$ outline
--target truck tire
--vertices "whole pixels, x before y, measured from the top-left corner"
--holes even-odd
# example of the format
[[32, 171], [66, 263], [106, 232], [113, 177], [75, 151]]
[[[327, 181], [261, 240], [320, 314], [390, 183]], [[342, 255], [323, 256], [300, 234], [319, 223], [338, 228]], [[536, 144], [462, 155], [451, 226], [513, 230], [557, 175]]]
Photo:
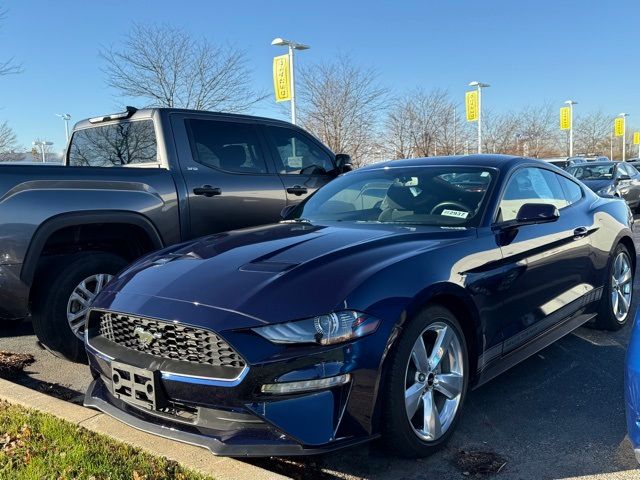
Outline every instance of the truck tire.
[[114, 254], [99, 252], [84, 252], [79, 254], [61, 257], [49, 263], [41, 273], [32, 304], [32, 321], [35, 334], [43, 345], [53, 353], [75, 362], [87, 362], [83, 339], [86, 310], [92, 300], [112, 277], [129, 263], [123, 258]]

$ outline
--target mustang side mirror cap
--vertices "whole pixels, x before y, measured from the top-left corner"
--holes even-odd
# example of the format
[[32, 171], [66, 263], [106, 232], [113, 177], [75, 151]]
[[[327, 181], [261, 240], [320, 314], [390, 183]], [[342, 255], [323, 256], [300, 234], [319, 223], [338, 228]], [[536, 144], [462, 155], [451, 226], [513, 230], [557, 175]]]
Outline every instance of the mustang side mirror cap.
[[337, 169], [339, 173], [345, 173], [353, 170], [353, 168], [350, 155], [339, 153], [341, 154], [336, 154], [335, 159]]
[[557, 221], [560, 215], [557, 207], [551, 204], [543, 203], [528, 203], [521, 206], [517, 214], [516, 219], [495, 225], [495, 228], [499, 230], [506, 230], [528, 225], [548, 223]]
[[290, 215], [297, 206], [299, 204], [291, 204], [286, 206], [281, 210], [280, 215], [281, 219], [284, 220]]
[[622, 174], [618, 176], [617, 180], [620, 181], [624, 181], [629, 180], [632, 178], [628, 175], [626, 174]]

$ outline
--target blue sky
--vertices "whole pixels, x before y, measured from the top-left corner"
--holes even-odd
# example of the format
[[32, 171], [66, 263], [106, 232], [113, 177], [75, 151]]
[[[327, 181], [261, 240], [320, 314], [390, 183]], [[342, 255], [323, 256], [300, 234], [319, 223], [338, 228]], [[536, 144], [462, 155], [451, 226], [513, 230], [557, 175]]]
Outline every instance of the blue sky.
[[[99, 54], [101, 46], [116, 45], [134, 23], [170, 23], [216, 42], [230, 42], [246, 50], [257, 87], [271, 91], [271, 57], [282, 52], [269, 44], [273, 37], [280, 36], [307, 43], [313, 48], [298, 55], [299, 64], [326, 60], [340, 52], [349, 54], [364, 66], [375, 66], [380, 72], [380, 81], [398, 93], [416, 87], [441, 87], [462, 98], [468, 82], [477, 79], [493, 85], [483, 96], [483, 104], [499, 111], [548, 101], [560, 104], [569, 97], [579, 101], [576, 112], [601, 109], [609, 113], [630, 112], [630, 124], [640, 124], [640, 63], [637, 42], [640, 19], [640, 0], [538, 0], [532, 1], [510, 0], [334, 1], [189, 1], [141, 0], [79, 1], [1, 0], [9, 14], [0, 29], [0, 60], [12, 55], [25, 67], [21, 75], [0, 78], [0, 121], [8, 120], [25, 147], [37, 136], [55, 141], [55, 151], [64, 148], [64, 126], [54, 113], [70, 113], [75, 120], [120, 109], [123, 103], [105, 85]], [[252, 113], [280, 117], [284, 114], [270, 97]]]

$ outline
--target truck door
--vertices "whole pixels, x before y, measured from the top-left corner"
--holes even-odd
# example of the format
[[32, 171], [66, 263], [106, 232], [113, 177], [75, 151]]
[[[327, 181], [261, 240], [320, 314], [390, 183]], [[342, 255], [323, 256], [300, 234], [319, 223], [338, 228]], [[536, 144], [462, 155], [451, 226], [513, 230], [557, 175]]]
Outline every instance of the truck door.
[[286, 195], [281, 181], [265, 153], [265, 147], [255, 123], [250, 120], [207, 115], [179, 116], [172, 116], [172, 124], [181, 168], [187, 188], [190, 231], [191, 238], [213, 233], [279, 221], [281, 211], [286, 204]]

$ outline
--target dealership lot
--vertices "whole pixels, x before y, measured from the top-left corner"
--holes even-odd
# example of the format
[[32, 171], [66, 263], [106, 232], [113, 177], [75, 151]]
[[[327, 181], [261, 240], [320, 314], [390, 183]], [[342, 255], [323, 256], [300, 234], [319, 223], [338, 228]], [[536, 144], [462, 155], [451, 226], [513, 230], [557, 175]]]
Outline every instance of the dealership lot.
[[[588, 479], [633, 479], [640, 475], [626, 436], [623, 397], [623, 365], [630, 327], [618, 332], [606, 333], [582, 328], [542, 351], [469, 395], [460, 425], [448, 447], [430, 458], [416, 461], [396, 459], [385, 455], [374, 445], [354, 448], [317, 457], [286, 459], [277, 458], [251, 461], [261, 467], [299, 478], [434, 478], [451, 479], [475, 477], [473, 470], [467, 472], [455, 462], [462, 452], [484, 451], [498, 455], [503, 466], [496, 478], [523, 479], [563, 479], [581, 477]], [[91, 380], [87, 368], [55, 357], [38, 347], [29, 321], [0, 333], [0, 349], [33, 354], [37, 361], [19, 381], [33, 388], [52, 391], [77, 401]], [[636, 232], [636, 245], [640, 244], [640, 235]], [[638, 283], [634, 297], [638, 298]]]

